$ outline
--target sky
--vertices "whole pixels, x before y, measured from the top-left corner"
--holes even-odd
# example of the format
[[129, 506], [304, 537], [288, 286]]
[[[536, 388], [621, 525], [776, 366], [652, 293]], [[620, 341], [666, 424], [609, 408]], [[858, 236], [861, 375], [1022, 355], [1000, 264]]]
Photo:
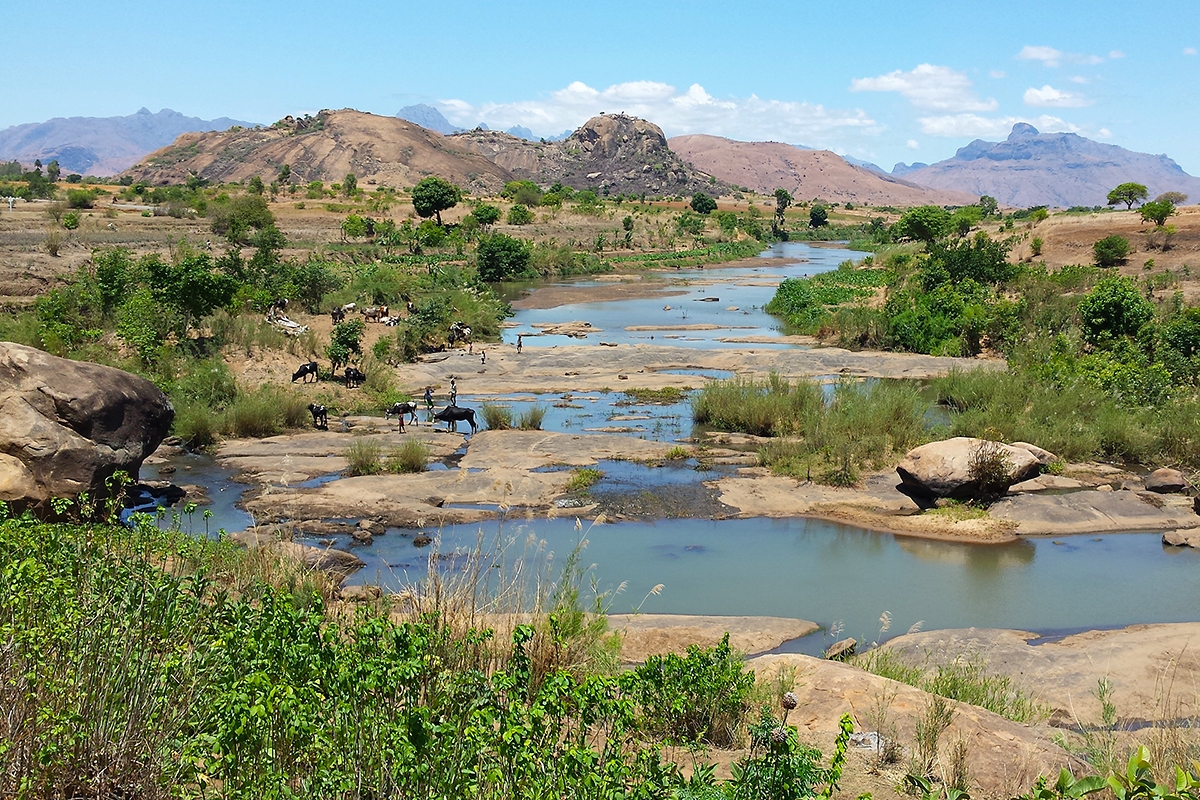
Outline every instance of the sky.
[[1200, 1], [1165, 0], [1149, 5], [1111, 0], [1049, 0], [954, 4], [929, 0], [835, 2], [721, 2], [670, 0], [587, 2], [309, 2], [305, 0], [193, 0], [188, 3], [0, 0], [0, 29], [23, 33], [5, 37], [6, 65], [0, 83], [0, 128], [62, 116], [108, 116], [167, 108], [207, 119], [224, 116], [269, 124], [285, 116], [346, 107], [390, 116], [406, 105], [428, 102], [459, 126], [526, 127], [539, 137], [561, 134], [600, 112], [627, 112], [657, 123], [667, 135], [706, 133], [747, 141], [777, 141], [832, 150], [890, 168], [897, 162], [938, 162], [975, 138], [999, 140], [1020, 120], [1045, 131], [1068, 131], [1142, 152], [1167, 153], [1192, 175], [1200, 174]]

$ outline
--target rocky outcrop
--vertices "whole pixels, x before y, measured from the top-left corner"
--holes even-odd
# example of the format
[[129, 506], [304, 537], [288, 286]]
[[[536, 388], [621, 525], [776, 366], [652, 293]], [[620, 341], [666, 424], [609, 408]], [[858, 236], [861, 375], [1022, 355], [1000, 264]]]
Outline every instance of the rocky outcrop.
[[1145, 480], [1144, 484], [1146, 490], [1162, 494], [1183, 492], [1187, 487], [1187, 482], [1182, 472], [1171, 468], [1161, 468], [1152, 472]]
[[1200, 528], [1186, 528], [1184, 529], [1178, 529], [1165, 532], [1162, 537], [1162, 543], [1169, 546], [1182, 547], [1200, 548]]
[[789, 641], [814, 633], [820, 628], [813, 622], [790, 618], [751, 616], [706, 616], [663, 614], [617, 614], [608, 616], [609, 628], [621, 635], [621, 659], [628, 663], [641, 663], [649, 656], [668, 652], [683, 654], [691, 644], [708, 649], [718, 644], [727, 632], [730, 637], [730, 645], [736, 651], [752, 656], [770, 651]]
[[689, 195], [702, 191], [715, 196], [731, 191], [731, 187], [684, 162], [669, 146], [661, 129], [652, 123], [624, 114], [594, 116], [564, 140], [556, 142], [532, 142], [508, 134], [483, 130], [466, 131], [446, 138], [452, 145], [482, 156], [517, 177], [548, 186], [558, 182], [577, 189], [605, 190], [610, 194]]
[[1004, 487], [1027, 480], [1038, 474], [1040, 463], [1036, 456], [1024, 448], [967, 437], [956, 437], [951, 439], [926, 444], [909, 451], [896, 469], [902, 483], [912, 491], [929, 496], [965, 499], [977, 496], [982, 489], [978, 477], [972, 474], [971, 463], [977, 452], [985, 445], [995, 446], [1008, 463], [1008, 480]]
[[123, 471], [136, 480], [143, 460], [155, 450], [167, 434], [175, 414], [167, 396], [150, 381], [114, 368], [55, 357], [38, 349], [0, 341], [0, 499], [18, 508], [39, 507], [53, 497], [74, 497], [85, 491], [99, 497], [106, 492], [105, 481], [117, 471]]

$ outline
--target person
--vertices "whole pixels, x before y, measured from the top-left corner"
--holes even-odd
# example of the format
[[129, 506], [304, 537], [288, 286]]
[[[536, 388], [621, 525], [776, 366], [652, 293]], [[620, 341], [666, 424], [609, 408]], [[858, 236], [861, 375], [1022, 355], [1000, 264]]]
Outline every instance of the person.
[[426, 405], [428, 411], [432, 411], [434, 404], [432, 394], [431, 386], [426, 386], [424, 393], [424, 401]]
[[450, 396], [449, 406], [456, 406], [457, 392], [456, 380], [452, 378], [450, 385]]
[[516, 346], [516, 351], [518, 355], [522, 352], [523, 342], [523, 334], [518, 334]]
[[486, 362], [486, 352], [485, 350], [481, 350], [481, 364], [485, 364]]
[[473, 354], [473, 342], [469, 342], [468, 347], [468, 354]]

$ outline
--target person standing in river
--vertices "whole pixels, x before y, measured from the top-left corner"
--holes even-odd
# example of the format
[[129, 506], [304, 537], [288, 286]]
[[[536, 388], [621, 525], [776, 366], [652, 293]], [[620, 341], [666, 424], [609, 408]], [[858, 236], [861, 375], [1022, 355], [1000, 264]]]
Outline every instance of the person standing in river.
[[450, 383], [449, 406], [457, 406], [457, 388], [455, 379], [453, 377]]
[[516, 353], [519, 354], [522, 352], [523, 342], [523, 334], [518, 334], [516, 345]]
[[427, 421], [432, 421], [432, 416], [434, 405], [431, 386], [427, 385], [424, 392], [424, 400], [427, 411]]

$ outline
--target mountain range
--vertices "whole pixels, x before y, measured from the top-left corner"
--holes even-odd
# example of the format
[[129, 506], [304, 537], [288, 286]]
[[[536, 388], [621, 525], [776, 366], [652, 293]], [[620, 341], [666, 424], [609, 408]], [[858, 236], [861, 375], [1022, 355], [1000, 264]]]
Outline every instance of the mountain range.
[[234, 126], [253, 127], [256, 123], [224, 118], [205, 120], [167, 109], [154, 113], [143, 107], [135, 114], [113, 117], [86, 117], [56, 118], [44, 122], [16, 125], [0, 131], [0, 160], [15, 160], [28, 165], [39, 159], [44, 163], [57, 160], [63, 172], [105, 176], [117, 174], [136, 163], [149, 152], [168, 145], [182, 134], [190, 132], [224, 130]]
[[[467, 130], [453, 125], [436, 107], [426, 104], [417, 104], [402, 108], [395, 116], [400, 118], [445, 135], [449, 135]], [[532, 141], [537, 139], [528, 127], [518, 125], [510, 128], [505, 132], [516, 137]], [[558, 141], [564, 139], [571, 134], [572, 130], [568, 130], [556, 136], [548, 138], [547, 141]], [[490, 130], [486, 124], [481, 123], [476, 127], [480, 130]]]
[[1121, 183], [1132, 181], [1146, 185], [1151, 197], [1167, 191], [1178, 191], [1200, 201], [1200, 179], [1186, 173], [1170, 157], [1135, 152], [1115, 145], [1100, 143], [1072, 133], [1042, 133], [1030, 125], [1018, 122], [1004, 142], [994, 143], [978, 139], [958, 150], [954, 157], [929, 165], [897, 164], [892, 173], [910, 182], [935, 188], [995, 197], [1002, 205], [1024, 207], [1043, 205], [1064, 207], [1104, 205], [1109, 191]]

